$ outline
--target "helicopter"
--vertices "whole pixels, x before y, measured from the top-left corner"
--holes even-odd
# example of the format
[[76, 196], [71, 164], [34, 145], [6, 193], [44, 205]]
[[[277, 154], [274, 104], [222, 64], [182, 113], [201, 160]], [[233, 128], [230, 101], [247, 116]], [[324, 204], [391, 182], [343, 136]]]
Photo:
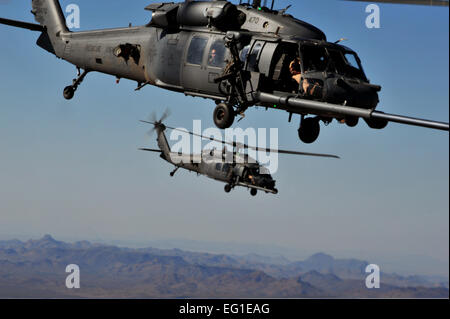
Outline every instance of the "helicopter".
[[[275, 188], [276, 182], [270, 173], [269, 169], [262, 165], [255, 159], [241, 151], [250, 149], [259, 152], [274, 153], [303, 156], [340, 159], [337, 155], [328, 154], [312, 153], [272, 149], [249, 146], [242, 143], [220, 140], [186, 131], [165, 125], [163, 121], [167, 118], [169, 113], [167, 111], [158, 122], [154, 113], [150, 121], [141, 120], [140, 122], [152, 125], [154, 126], [149, 133], [151, 136], [156, 130], [158, 149], [144, 148], [140, 148], [139, 150], [148, 152], [159, 153], [161, 158], [176, 167], [170, 174], [172, 178], [180, 168], [202, 175], [220, 182], [226, 183], [224, 189], [226, 193], [230, 193], [235, 187], [244, 187], [250, 189], [251, 196], [256, 196], [259, 191], [274, 194], [278, 194], [278, 190]], [[221, 151], [214, 148], [210, 150], [204, 150], [199, 154], [185, 154], [178, 152], [172, 152], [165, 133], [167, 129], [181, 132], [207, 140], [222, 144], [223, 148]], [[233, 152], [229, 151], [225, 146], [232, 146]]]
[[[300, 115], [299, 138], [303, 143], [314, 143], [320, 135], [321, 122], [327, 125], [336, 120], [354, 128], [362, 117], [371, 129], [382, 129], [392, 122], [449, 131], [448, 123], [401, 116], [377, 111], [381, 86], [371, 83], [366, 76], [360, 59], [355, 51], [337, 42], [328, 42], [326, 35], [319, 28], [298, 19], [287, 13], [289, 8], [274, 10], [275, 1], [268, 7], [267, 1], [255, 0], [251, 3], [234, 4], [228, 1], [191, 1], [149, 4], [145, 9], [153, 13], [150, 22], [143, 26], [74, 32], [68, 31], [59, 0], [32, 0], [32, 13], [39, 24], [0, 18], [0, 24], [41, 32], [36, 45], [77, 67], [78, 75], [63, 91], [64, 97], [70, 101], [89, 72], [100, 72], [115, 76], [118, 83], [122, 77], [137, 82], [136, 92], [149, 85], [195, 97], [199, 97], [213, 100], [216, 106], [213, 113], [214, 124], [222, 130], [232, 126], [237, 116], [244, 118], [247, 109], [256, 106], [288, 112], [290, 123], [294, 114]], [[436, 1], [408, 0], [404, 1], [372, 0], [368, 2], [427, 4], [448, 6], [448, 1]]]

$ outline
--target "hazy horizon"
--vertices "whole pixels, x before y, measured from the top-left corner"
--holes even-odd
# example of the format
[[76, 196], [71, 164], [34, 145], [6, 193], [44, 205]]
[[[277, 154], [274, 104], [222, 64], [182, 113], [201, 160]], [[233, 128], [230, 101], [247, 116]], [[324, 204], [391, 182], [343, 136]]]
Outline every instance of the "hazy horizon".
[[[140, 239], [128, 239], [119, 240], [111, 238], [85, 238], [77, 237], [55, 236], [51, 234], [43, 234], [34, 236], [20, 235], [0, 235], [0, 241], [17, 240], [24, 242], [31, 240], [38, 240], [48, 235], [58, 241], [73, 243], [80, 241], [87, 241], [94, 243], [116, 246], [126, 248], [146, 248], [169, 249], [177, 249], [194, 252], [242, 256], [255, 254], [261, 256], [274, 258], [281, 257], [293, 262], [304, 260], [316, 254], [321, 253], [333, 256], [336, 259], [354, 259], [363, 260], [369, 262], [377, 262], [384, 265], [382, 270], [388, 273], [397, 273], [403, 276], [418, 275], [445, 277], [449, 281], [449, 271], [440, 272], [448, 261], [441, 259], [436, 259], [429, 256], [411, 255], [396, 256], [388, 255], [371, 256], [349, 251], [338, 251], [334, 252], [328, 251], [298, 251], [292, 248], [273, 245], [263, 245], [249, 242], [247, 243], [189, 240], [177, 238]], [[435, 271], [423, 271], [423, 266], [427, 266]], [[409, 267], [404, 267], [405, 259], [410, 261]]]

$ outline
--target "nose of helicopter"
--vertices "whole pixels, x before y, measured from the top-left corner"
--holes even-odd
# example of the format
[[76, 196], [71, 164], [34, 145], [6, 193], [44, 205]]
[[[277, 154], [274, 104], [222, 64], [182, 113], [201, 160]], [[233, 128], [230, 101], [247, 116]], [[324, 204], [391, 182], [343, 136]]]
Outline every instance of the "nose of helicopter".
[[275, 189], [275, 186], [276, 182], [272, 177], [271, 175], [260, 175], [258, 179], [258, 186], [260, 186], [264, 188], [271, 189], [271, 190]]
[[328, 102], [340, 104], [345, 104], [350, 106], [368, 109], [375, 108], [379, 102], [378, 92], [382, 89], [380, 86], [371, 84], [366, 82], [359, 81], [342, 77], [331, 79], [333, 78], [328, 79], [326, 88], [325, 99]]
[[267, 180], [266, 183], [267, 187], [270, 189], [274, 189], [275, 187], [276, 181], [271, 178]]

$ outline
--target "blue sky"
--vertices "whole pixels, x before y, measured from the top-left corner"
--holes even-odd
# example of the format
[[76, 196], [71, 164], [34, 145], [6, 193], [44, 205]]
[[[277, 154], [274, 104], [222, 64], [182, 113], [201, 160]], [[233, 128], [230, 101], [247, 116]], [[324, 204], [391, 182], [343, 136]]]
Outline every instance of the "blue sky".
[[[150, 87], [134, 93], [135, 83], [124, 80], [117, 86], [112, 76], [90, 73], [71, 102], [62, 99], [62, 90], [75, 75], [75, 68], [35, 46], [38, 34], [0, 25], [0, 97], [0, 238], [21, 237], [37, 237], [50, 232], [54, 237], [99, 240], [146, 241], [172, 238], [287, 247], [300, 258], [321, 250], [339, 257], [359, 257], [398, 272], [448, 274], [449, 242], [449, 134], [444, 132], [393, 124], [383, 131], [370, 130], [364, 123], [353, 129], [335, 123], [323, 129], [318, 142], [312, 145], [302, 145], [297, 138], [298, 117], [290, 124], [286, 113], [252, 109], [238, 125], [244, 127], [279, 127], [280, 148], [339, 154], [342, 160], [282, 157], [276, 178], [280, 192], [278, 196], [260, 195], [255, 200], [243, 189], [225, 195], [222, 184], [182, 171], [173, 179], [168, 176], [172, 167], [155, 156], [137, 151], [137, 147], [157, 145], [145, 134], [148, 128], [137, 122], [156, 109], [160, 114], [169, 106], [173, 115], [166, 121], [171, 125], [192, 128], [192, 119], [201, 119], [204, 126], [212, 126], [213, 103]], [[349, 39], [345, 44], [357, 51], [371, 82], [382, 85], [380, 111], [443, 121], [449, 121], [449, 39], [448, 9], [417, 6], [381, 5], [381, 29], [365, 28], [366, 4], [337, 1], [304, 1], [293, 3], [290, 13], [322, 29], [331, 42], [343, 37]], [[81, 9], [81, 28], [85, 30], [97, 28], [145, 24], [150, 18], [150, 13], [142, 9], [151, 1], [74, 1], [61, 1], [63, 8], [70, 3], [79, 4]], [[0, 16], [33, 22], [29, 1], [0, 3]], [[277, 1], [277, 7], [286, 7], [289, 1]]]

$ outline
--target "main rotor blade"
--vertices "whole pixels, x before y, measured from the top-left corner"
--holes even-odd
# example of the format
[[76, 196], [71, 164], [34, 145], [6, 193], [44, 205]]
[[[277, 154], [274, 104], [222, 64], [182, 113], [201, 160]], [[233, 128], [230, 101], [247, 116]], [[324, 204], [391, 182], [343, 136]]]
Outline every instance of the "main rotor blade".
[[27, 29], [33, 31], [39, 31], [44, 32], [45, 30], [46, 29], [42, 26], [37, 24], [26, 22], [8, 19], [2, 18], [0, 18], [0, 24], [2, 24], [20, 28]]
[[[171, 130], [172, 130], [188, 134], [192, 136], [196, 136], [206, 140], [208, 140], [235, 147], [239, 146], [241, 145], [235, 142], [234, 143], [221, 140], [218, 140], [211, 137], [207, 137], [202, 135], [187, 131], [188, 130], [183, 130], [168, 126], [165, 125], [165, 127]], [[140, 121], [148, 124], [152, 124], [154, 125], [158, 123], [156, 123], [148, 122], [144, 121]]]
[[331, 158], [340, 159], [340, 157], [336, 155], [330, 154], [314, 153], [302, 152], [286, 150], [280, 150], [263, 148], [255, 147], [251, 147], [250, 145], [249, 149], [251, 149], [262, 152], [275, 153], [290, 155], [308, 156], [317, 157]]
[[435, 6], [449, 6], [449, 1], [441, 0], [343, 0], [346, 1], [362, 2], [379, 3], [383, 3], [402, 4], [420, 5]]
[[160, 153], [162, 152], [161, 150], [153, 149], [143, 148], [141, 148], [138, 150], [150, 152]]
[[[257, 147], [249, 146], [245, 144], [241, 144], [236, 142], [229, 142], [215, 139], [211, 137], [207, 137], [202, 135], [187, 131], [168, 126], [164, 126], [167, 128], [176, 131], [189, 134], [193, 136], [196, 136], [206, 140], [208, 140], [220, 143], [224, 145], [228, 145], [234, 147], [238, 147], [244, 149], [251, 149], [256, 151], [260, 151], [270, 153], [276, 153], [290, 155], [309, 156], [318, 157], [333, 158], [340, 159], [340, 157], [336, 155], [328, 154], [314, 153], [302, 152], [286, 150], [280, 150], [265, 148], [261, 148]], [[141, 122], [154, 125], [155, 123], [145, 121], [141, 121]]]

